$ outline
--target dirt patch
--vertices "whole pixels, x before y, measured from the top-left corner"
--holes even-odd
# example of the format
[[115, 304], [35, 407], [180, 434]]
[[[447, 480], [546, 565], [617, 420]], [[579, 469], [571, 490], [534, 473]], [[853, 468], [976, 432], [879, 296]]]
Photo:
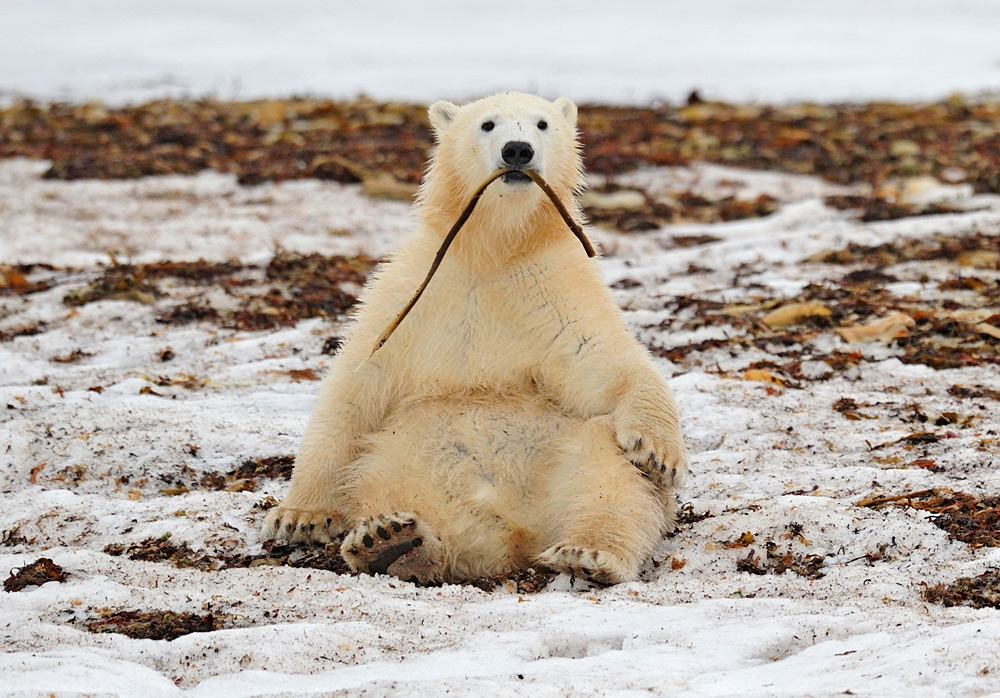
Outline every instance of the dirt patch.
[[4, 590], [8, 592], [19, 592], [29, 586], [40, 586], [51, 581], [64, 582], [68, 575], [61, 566], [57, 565], [50, 558], [40, 558], [34, 562], [21, 568], [11, 572], [10, 576], [4, 581]]

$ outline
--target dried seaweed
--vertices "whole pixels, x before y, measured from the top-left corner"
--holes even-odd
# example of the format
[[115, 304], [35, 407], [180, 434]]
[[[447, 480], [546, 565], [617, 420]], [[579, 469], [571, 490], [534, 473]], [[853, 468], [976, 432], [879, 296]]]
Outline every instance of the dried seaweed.
[[61, 566], [57, 565], [50, 558], [39, 558], [38, 560], [12, 572], [3, 585], [6, 592], [18, 592], [29, 586], [40, 586], [51, 581], [64, 582], [68, 575]]
[[161, 296], [157, 287], [146, 280], [145, 265], [136, 266], [129, 264], [121, 265], [114, 261], [100, 276], [81, 288], [72, 290], [64, 297], [64, 303], [71, 306], [79, 306], [102, 300], [121, 300], [152, 304]]
[[338, 541], [319, 547], [307, 548], [286, 544], [280, 544], [273, 540], [263, 542], [264, 553], [253, 555], [220, 555], [219, 559], [222, 565], [222, 569], [255, 567], [263, 565], [274, 566], [284, 566], [324, 570], [338, 574], [354, 574], [340, 554], [340, 542]]
[[186, 543], [174, 543], [170, 541], [170, 533], [163, 536], [147, 538], [140, 542], [127, 545], [116, 543], [107, 545], [102, 552], [114, 556], [124, 555], [132, 560], [147, 562], [167, 562], [179, 568], [186, 568], [191, 567], [205, 571], [215, 569], [217, 563], [211, 556], [197, 553]]
[[31, 280], [27, 278], [37, 269], [43, 269], [50, 272], [56, 270], [52, 265], [44, 264], [20, 264], [14, 265], [0, 264], [0, 296], [21, 295], [28, 295], [50, 289], [54, 281], [50, 278], [39, 280]]
[[888, 505], [904, 506], [933, 514], [931, 521], [954, 539], [968, 544], [973, 547], [1000, 547], [1000, 494], [980, 498], [971, 494], [943, 489], [930, 489], [896, 495], [871, 495], [858, 502], [859, 506], [875, 508]]
[[678, 509], [676, 519], [676, 525], [679, 527], [689, 526], [715, 516], [709, 511], [697, 512], [692, 503], [688, 502], [681, 505]]
[[45, 331], [46, 323], [42, 322], [37, 322], [20, 326], [10, 330], [6, 330], [0, 329], [0, 342], [8, 342], [18, 337], [39, 335]]
[[[359, 169], [389, 174], [396, 182], [418, 183], [433, 141], [423, 105], [358, 101], [293, 100], [234, 103], [207, 100], [183, 102], [160, 101], [118, 108], [95, 105], [16, 103], [0, 110], [0, 157], [25, 157], [51, 160], [49, 178], [132, 178], [157, 174], [190, 174], [207, 169], [234, 173], [243, 184], [308, 177], [357, 183]], [[739, 167], [818, 175], [836, 183], [865, 182], [878, 185], [892, 178], [929, 174], [943, 181], [970, 183], [976, 192], [1000, 192], [1000, 152], [995, 146], [1000, 130], [1000, 102], [967, 102], [958, 98], [930, 104], [794, 105], [776, 107], [699, 102], [681, 106], [640, 107], [580, 105], [579, 122], [589, 171], [610, 176], [648, 165], [681, 165], [700, 160]]]
[[505, 590], [509, 593], [523, 595], [534, 594], [544, 591], [547, 586], [559, 573], [553, 571], [531, 568], [524, 570], [519, 570], [506, 574], [481, 578], [467, 582], [465, 586], [470, 586], [486, 592], [491, 592], [499, 588]]
[[[738, 199], [733, 196], [710, 198], [686, 190], [672, 193], [669, 197], [654, 198], [644, 193], [634, 192], [642, 197], [643, 203], [639, 205], [621, 206], [585, 206], [584, 211], [590, 223], [614, 228], [623, 232], [639, 232], [661, 228], [666, 225], [691, 222], [704, 223], [722, 222], [767, 216], [776, 211], [778, 207], [777, 199], [769, 195], [762, 194], [753, 199]], [[587, 194], [593, 199], [593, 194], [612, 194], [624, 190], [620, 186], [609, 183], [592, 188]], [[717, 238], [707, 236], [700, 244], [717, 240]]]
[[242, 464], [224, 474], [213, 472], [203, 474], [199, 480], [199, 485], [205, 489], [239, 491], [255, 491], [257, 486], [256, 479], [261, 478], [287, 480], [291, 478], [295, 457], [291, 455], [283, 455], [244, 460]]
[[932, 215], [961, 212], [964, 210], [940, 203], [914, 204], [892, 201], [883, 197], [852, 195], [838, 195], [825, 198], [826, 205], [839, 210], [857, 211], [859, 220], [863, 222], [869, 222], [895, 220], [906, 217]]
[[[982, 251], [1000, 252], [1000, 235], [991, 235], [980, 231], [962, 235], [938, 234], [927, 237], [904, 238], [873, 246], [851, 243], [843, 249], [821, 253], [813, 257], [808, 261], [830, 264], [863, 264], [873, 266], [879, 269], [910, 261], [944, 260], [957, 262], [978, 260], [973, 254]], [[983, 256], [984, 268], [1000, 269], [1000, 257]]]
[[963, 577], [949, 584], [940, 584], [926, 587], [923, 592], [924, 598], [928, 601], [950, 607], [966, 605], [975, 608], [993, 608], [1000, 609], [1000, 570], [990, 570], [977, 577], [973, 578]]
[[772, 540], [764, 543], [765, 555], [763, 559], [754, 549], [750, 549], [747, 555], [737, 560], [737, 570], [756, 575], [776, 574], [780, 575], [790, 571], [800, 576], [813, 580], [822, 578], [826, 574], [820, 570], [825, 564], [825, 555], [795, 553], [789, 548], [782, 550]]
[[82, 287], [68, 292], [63, 300], [67, 305], [76, 306], [103, 300], [119, 300], [152, 304], [184, 291], [177, 283], [165, 288], [159, 283], [165, 279], [179, 280], [196, 289], [207, 287], [221, 288], [235, 300], [236, 310], [220, 310], [210, 305], [197, 294], [179, 303], [160, 308], [156, 319], [163, 324], [182, 324], [194, 322], [212, 322], [226, 328], [249, 331], [291, 326], [302, 319], [317, 317], [336, 317], [346, 312], [356, 301], [356, 297], [342, 288], [344, 283], [362, 285], [376, 262], [366, 256], [346, 257], [278, 251], [265, 267], [257, 267], [228, 262], [219, 263], [166, 261], [140, 265], [120, 264], [113, 260], [98, 276]]
[[170, 641], [188, 634], [202, 632], [211, 632], [222, 627], [221, 619], [213, 614], [199, 615], [185, 612], [181, 613], [160, 610], [148, 611], [123, 610], [115, 611], [107, 610], [96, 618], [88, 619], [85, 623], [87, 630], [93, 633], [111, 633], [122, 634], [134, 639], [166, 640]]
[[1000, 390], [978, 385], [974, 386], [953, 385], [948, 390], [949, 395], [961, 399], [987, 399], [996, 401], [1000, 401]]

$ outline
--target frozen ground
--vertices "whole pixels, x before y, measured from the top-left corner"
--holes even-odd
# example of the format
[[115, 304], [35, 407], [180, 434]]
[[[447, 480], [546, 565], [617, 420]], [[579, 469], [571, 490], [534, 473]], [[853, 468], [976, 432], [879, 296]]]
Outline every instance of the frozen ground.
[[[38, 324], [39, 332], [0, 342], [0, 569], [9, 570], [46, 555], [68, 571], [67, 581], [0, 595], [0, 694], [18, 696], [433, 696], [452, 695], [543, 696], [966, 696], [1000, 694], [1000, 616], [996, 610], [938, 606], [922, 599], [923, 586], [977, 575], [1000, 564], [1000, 550], [953, 542], [921, 512], [904, 507], [857, 507], [864, 495], [946, 487], [981, 495], [1000, 491], [997, 401], [952, 398], [951, 385], [999, 387], [995, 366], [940, 370], [898, 361], [899, 347], [873, 343], [847, 346], [833, 331], [820, 332], [802, 348], [805, 355], [860, 350], [865, 359], [841, 373], [814, 359], [810, 380], [789, 388], [744, 379], [744, 366], [770, 355], [767, 347], [734, 354], [719, 348], [684, 364], [658, 360], [682, 407], [694, 474], [681, 499], [709, 518], [686, 524], [662, 545], [638, 582], [600, 589], [561, 576], [536, 595], [458, 586], [421, 588], [386, 577], [353, 577], [312, 569], [267, 566], [209, 572], [106, 555], [104, 546], [165, 535], [212, 555], [261, 552], [259, 503], [285, 491], [286, 482], [259, 478], [256, 492], [199, 489], [167, 497], [163, 481], [182, 473], [226, 472], [247, 459], [294, 453], [318, 384], [297, 378], [324, 366], [323, 343], [341, 324], [314, 319], [280, 331], [242, 332], [208, 324], [158, 324], [156, 313], [192, 291], [166, 283], [156, 304], [111, 299], [68, 308], [62, 298], [97, 276], [112, 252], [119, 261], [269, 259], [276, 245], [304, 252], [382, 255], [409, 222], [407, 205], [365, 199], [357, 188], [310, 181], [246, 188], [219, 174], [122, 182], [57, 182], [40, 180], [45, 162], [0, 161], [0, 261], [73, 268], [32, 271], [28, 280], [53, 278], [49, 291], [0, 298], [0, 333]], [[802, 262], [818, 251], [862, 243], [1000, 230], [1000, 200], [963, 191], [940, 190], [971, 212], [866, 225], [822, 203], [835, 189], [815, 179], [698, 167], [637, 173], [621, 181], [651, 191], [687, 188], [752, 196], [765, 190], [780, 199], [783, 208], [771, 217], [736, 223], [663, 229], [629, 236], [597, 231], [608, 256], [601, 263], [634, 332], [653, 347], [670, 348], [734, 332], [724, 327], [683, 330], [667, 306], [677, 295], [735, 304], [796, 297], [809, 282], [830, 284], [852, 268]], [[214, 612], [224, 628], [164, 642], [87, 632], [83, 622], [111, 609]], [[887, 292], [915, 303], [935, 299], [940, 281], [972, 274], [996, 284], [1000, 273], [933, 260], [896, 265]], [[736, 564], [767, 541], [799, 558], [821, 557], [820, 577], [739, 571]], [[972, 418], [940, 441], [910, 451], [901, 443], [872, 451], [922, 429], [904, 419], [912, 403], [929, 415], [953, 411]], [[832, 406], [842, 396], [855, 399], [872, 419], [849, 421]], [[687, 249], [670, 244], [676, 234], [711, 234], [719, 241]], [[207, 291], [206, 302], [224, 306], [225, 293]], [[935, 460], [938, 472], [912, 465], [919, 458]]]
[[1000, 89], [1000, 6], [995, 0], [769, 0], [763, 3], [740, 0], [581, 0], [478, 2], [379, 0], [347, 3], [318, 0], [180, 0], [156, 4], [131, 0], [37, 0], [3, 5], [0, 27], [0, 99], [21, 94], [43, 99], [141, 101], [160, 96], [218, 96], [227, 99], [299, 94], [347, 98], [366, 93], [378, 98], [426, 101], [444, 97], [462, 99], [510, 88], [554, 97], [564, 93], [579, 101], [645, 103], [653, 99], [682, 100], [696, 87], [707, 97], [735, 101], [778, 101], [942, 98], [958, 90], [971, 94]]

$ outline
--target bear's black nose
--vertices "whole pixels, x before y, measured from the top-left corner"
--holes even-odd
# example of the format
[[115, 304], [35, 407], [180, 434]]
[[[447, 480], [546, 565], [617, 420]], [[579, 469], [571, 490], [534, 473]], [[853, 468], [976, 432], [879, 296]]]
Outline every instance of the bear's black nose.
[[504, 163], [512, 167], [519, 168], [528, 165], [533, 157], [534, 153], [532, 148], [528, 143], [521, 141], [512, 141], [505, 144], [502, 150], [502, 158]]

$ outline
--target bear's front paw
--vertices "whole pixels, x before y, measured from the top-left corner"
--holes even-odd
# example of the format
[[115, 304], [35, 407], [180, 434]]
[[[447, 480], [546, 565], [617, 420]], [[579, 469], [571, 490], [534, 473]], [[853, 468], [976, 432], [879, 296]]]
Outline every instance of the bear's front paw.
[[343, 517], [338, 513], [329, 511], [297, 509], [279, 505], [269, 512], [262, 527], [262, 540], [283, 539], [293, 544], [306, 543], [326, 544], [340, 537], [345, 529]]
[[662, 436], [654, 433], [633, 422], [627, 422], [616, 426], [616, 439], [625, 456], [644, 473], [659, 487], [680, 488], [686, 480], [688, 469], [687, 452], [679, 433]]
[[630, 581], [635, 578], [635, 573], [625, 560], [609, 552], [566, 545], [556, 545], [540, 554], [537, 561], [543, 566], [556, 572], [565, 572], [603, 584], [615, 584]]

